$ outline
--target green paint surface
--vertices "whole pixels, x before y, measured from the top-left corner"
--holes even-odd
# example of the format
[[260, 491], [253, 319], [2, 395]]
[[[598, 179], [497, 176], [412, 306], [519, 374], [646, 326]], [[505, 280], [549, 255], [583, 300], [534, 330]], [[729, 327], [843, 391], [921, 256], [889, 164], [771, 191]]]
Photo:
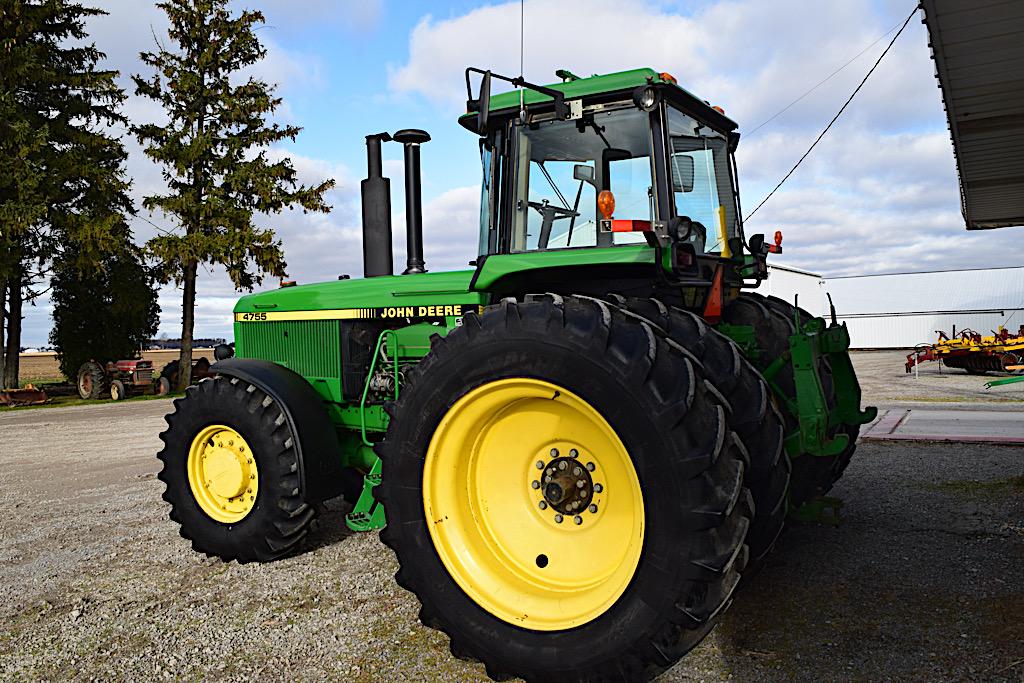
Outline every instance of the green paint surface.
[[483, 298], [478, 294], [470, 294], [469, 286], [474, 270], [457, 271], [341, 280], [288, 287], [248, 295], [239, 299], [234, 308], [235, 313], [266, 311], [312, 311], [334, 309], [423, 305], [483, 303]]
[[644, 245], [635, 246], [619, 246], [607, 248], [593, 247], [494, 255], [488, 256], [480, 269], [480, 274], [474, 285], [474, 291], [486, 291], [502, 278], [522, 272], [544, 268], [579, 267], [614, 264], [654, 264], [654, 249]]

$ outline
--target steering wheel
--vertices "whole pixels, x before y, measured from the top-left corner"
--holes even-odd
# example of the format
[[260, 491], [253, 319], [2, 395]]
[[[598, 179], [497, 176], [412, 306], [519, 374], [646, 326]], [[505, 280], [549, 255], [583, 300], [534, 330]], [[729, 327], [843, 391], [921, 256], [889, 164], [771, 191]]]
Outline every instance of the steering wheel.
[[538, 238], [538, 249], [547, 249], [554, 220], [579, 217], [579, 212], [575, 210], [554, 205], [545, 199], [541, 202], [528, 201], [528, 205], [539, 213], [542, 217], [542, 223], [539, 237]]
[[538, 211], [543, 217], [549, 212], [554, 213], [554, 220], [570, 217], [578, 217], [580, 214], [572, 209], [562, 207], [552, 204], [546, 199], [541, 202], [529, 201], [528, 205]]

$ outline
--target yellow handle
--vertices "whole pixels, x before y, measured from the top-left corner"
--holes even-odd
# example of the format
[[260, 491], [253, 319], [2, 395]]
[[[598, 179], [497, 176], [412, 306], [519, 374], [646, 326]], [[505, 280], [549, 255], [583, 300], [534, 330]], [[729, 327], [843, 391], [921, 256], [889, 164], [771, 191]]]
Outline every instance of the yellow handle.
[[717, 210], [719, 227], [719, 242], [722, 246], [721, 255], [724, 258], [731, 258], [732, 256], [731, 250], [729, 245], [724, 206], [720, 205]]

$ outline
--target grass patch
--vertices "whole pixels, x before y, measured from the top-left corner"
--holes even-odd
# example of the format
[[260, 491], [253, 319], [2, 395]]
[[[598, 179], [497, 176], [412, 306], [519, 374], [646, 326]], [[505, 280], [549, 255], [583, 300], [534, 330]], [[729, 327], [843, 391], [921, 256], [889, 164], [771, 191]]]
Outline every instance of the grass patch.
[[24, 388], [30, 384], [38, 388], [50, 384], [63, 384], [67, 380], [61, 375], [56, 375], [52, 376], [38, 376], [20, 380], [19, 384], [19, 388]]
[[925, 489], [932, 491], [955, 494], [973, 498], [992, 498], [1024, 494], [1024, 475], [1005, 479], [985, 481], [967, 480], [957, 480], [935, 484], [928, 484]]

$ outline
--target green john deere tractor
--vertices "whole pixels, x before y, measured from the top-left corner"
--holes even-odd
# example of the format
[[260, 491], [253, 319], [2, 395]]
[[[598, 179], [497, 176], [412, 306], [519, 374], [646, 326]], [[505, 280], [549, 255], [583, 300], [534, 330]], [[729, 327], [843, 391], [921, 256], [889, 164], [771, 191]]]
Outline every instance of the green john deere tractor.
[[[220, 359], [208, 378], [175, 402], [160, 455], [172, 517], [197, 551], [240, 562], [271, 561], [297, 549], [323, 501], [343, 494], [355, 505], [346, 522], [355, 530], [378, 529], [401, 563], [396, 579], [421, 600], [421, 621], [448, 634], [454, 655], [482, 661], [493, 678], [519, 676], [531, 681], [643, 680], [673, 665], [711, 630], [741, 581], [762, 563], [790, 514], [822, 499], [849, 463], [859, 429], [876, 411], [860, 407], [860, 389], [848, 356], [848, 330], [783, 301], [751, 292], [767, 276], [766, 255], [781, 252], [781, 237], [743, 236], [734, 153], [739, 137], [734, 122], [664, 74], [646, 69], [582, 78], [560, 71], [561, 83], [545, 86], [467, 68], [468, 110], [459, 123], [479, 136], [483, 170], [479, 256], [470, 270], [427, 274], [423, 262], [419, 154], [429, 135], [417, 129], [367, 136], [369, 176], [362, 184], [364, 278], [282, 288], [241, 298], [235, 308], [235, 357]], [[404, 144], [408, 264], [402, 275], [392, 275], [390, 188], [381, 171], [382, 143]], [[508, 80], [521, 90], [490, 96], [492, 79]]]

